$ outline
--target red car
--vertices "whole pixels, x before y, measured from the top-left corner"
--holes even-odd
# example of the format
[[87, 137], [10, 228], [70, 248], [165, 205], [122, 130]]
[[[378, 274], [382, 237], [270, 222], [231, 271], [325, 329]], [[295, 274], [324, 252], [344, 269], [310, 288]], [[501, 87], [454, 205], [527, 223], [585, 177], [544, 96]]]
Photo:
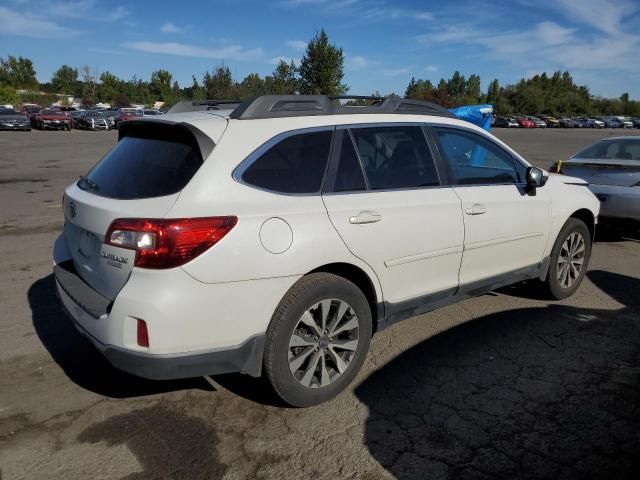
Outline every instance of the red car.
[[134, 108], [121, 108], [116, 112], [116, 116], [114, 118], [114, 128], [118, 128], [120, 122], [144, 116], [142, 110]]
[[63, 130], [61, 129], [71, 130], [71, 119], [62, 112], [57, 110], [47, 109], [43, 109], [35, 113], [31, 118], [32, 127], [42, 130], [48, 129]]
[[521, 128], [535, 128], [535, 123], [531, 120], [527, 118], [520, 117], [516, 119]]

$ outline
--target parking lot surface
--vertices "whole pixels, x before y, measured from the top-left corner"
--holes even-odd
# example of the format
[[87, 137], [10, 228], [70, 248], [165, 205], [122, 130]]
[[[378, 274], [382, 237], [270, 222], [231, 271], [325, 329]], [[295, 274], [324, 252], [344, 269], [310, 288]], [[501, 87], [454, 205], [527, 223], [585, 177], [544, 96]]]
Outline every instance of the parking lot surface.
[[[61, 197], [64, 187], [89, 169], [117, 140], [117, 132], [32, 132], [0, 132], [0, 479], [178, 479], [311, 478], [316, 479], [455, 478], [628, 479], [640, 477], [640, 232], [621, 232], [601, 227], [586, 281], [573, 297], [560, 302], [547, 300], [534, 283], [514, 286], [397, 324], [374, 337], [367, 361], [352, 388], [328, 403], [304, 410], [281, 407], [260, 381], [240, 374], [164, 382], [146, 381], [114, 370], [74, 329], [57, 304], [51, 272], [51, 244], [62, 228]], [[545, 167], [602, 137], [640, 132], [604, 130], [495, 130], [496, 134], [538, 166]]]

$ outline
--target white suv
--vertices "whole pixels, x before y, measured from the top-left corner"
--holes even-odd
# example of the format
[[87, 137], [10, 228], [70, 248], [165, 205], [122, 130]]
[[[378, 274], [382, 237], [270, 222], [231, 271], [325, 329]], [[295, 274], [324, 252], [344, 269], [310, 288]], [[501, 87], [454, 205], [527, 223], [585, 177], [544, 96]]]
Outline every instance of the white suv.
[[521, 280], [538, 278], [546, 282], [554, 298], [566, 298], [578, 288], [587, 268], [599, 204], [582, 179], [552, 175], [532, 166], [494, 136], [432, 104], [391, 97], [368, 106], [349, 107], [325, 96], [265, 96], [231, 107], [215, 101], [180, 104], [167, 115], [122, 122], [117, 145], [84, 177], [67, 188], [64, 195], [65, 230], [54, 244], [54, 269], [60, 299], [76, 325], [115, 367], [149, 379], [164, 379], [239, 371], [254, 376], [265, 375], [279, 396], [291, 405], [306, 406], [325, 401], [345, 389], [365, 360], [372, 334], [395, 322]]

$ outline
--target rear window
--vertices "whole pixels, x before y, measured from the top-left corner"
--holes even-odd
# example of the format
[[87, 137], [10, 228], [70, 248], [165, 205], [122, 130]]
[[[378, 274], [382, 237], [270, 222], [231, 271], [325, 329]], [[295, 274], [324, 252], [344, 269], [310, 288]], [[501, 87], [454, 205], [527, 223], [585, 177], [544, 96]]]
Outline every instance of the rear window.
[[174, 128], [160, 128], [153, 132], [147, 132], [126, 136], [96, 164], [90, 172], [77, 183], [80, 188], [102, 196], [118, 199], [138, 199], [164, 196], [173, 194], [183, 189], [203, 163], [199, 148], [194, 138], [185, 132], [178, 131]]
[[640, 140], [628, 139], [621, 139], [619, 140], [609, 140], [601, 141], [577, 153], [573, 158], [588, 159], [605, 159], [628, 160], [640, 160]]

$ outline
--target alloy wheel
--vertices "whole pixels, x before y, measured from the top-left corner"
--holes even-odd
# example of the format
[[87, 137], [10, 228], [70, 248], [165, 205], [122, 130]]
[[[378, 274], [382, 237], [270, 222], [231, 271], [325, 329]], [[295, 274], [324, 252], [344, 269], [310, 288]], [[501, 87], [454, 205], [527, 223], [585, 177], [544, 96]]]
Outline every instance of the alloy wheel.
[[338, 379], [348, 368], [355, 355], [358, 346], [359, 332], [359, 321], [352, 307], [343, 300], [335, 299], [326, 299], [315, 304], [303, 313], [293, 331], [289, 341], [288, 356], [290, 370], [294, 378], [302, 385], [309, 388], [315, 388], [327, 386]]
[[562, 288], [571, 288], [578, 278], [582, 270], [584, 263], [586, 250], [584, 238], [579, 232], [572, 232], [565, 240], [560, 250], [557, 263], [557, 278], [559, 283]]

